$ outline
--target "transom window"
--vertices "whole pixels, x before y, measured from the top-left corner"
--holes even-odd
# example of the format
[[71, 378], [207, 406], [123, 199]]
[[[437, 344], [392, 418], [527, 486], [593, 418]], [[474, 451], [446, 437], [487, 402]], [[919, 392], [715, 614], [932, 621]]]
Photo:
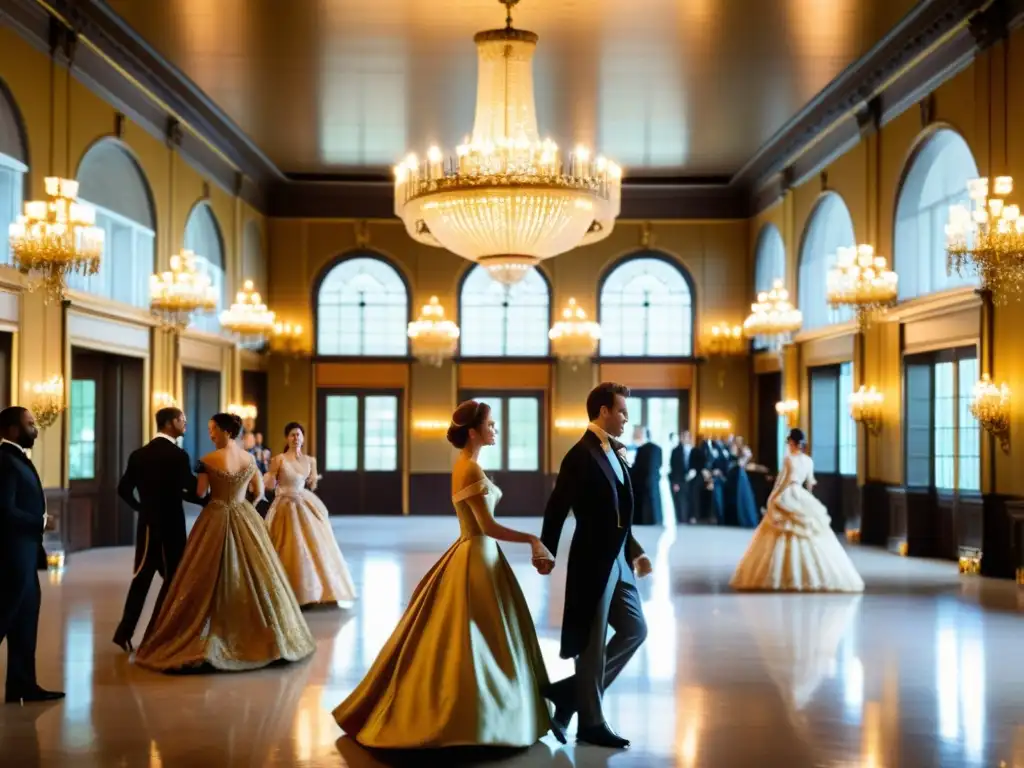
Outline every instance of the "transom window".
[[894, 268], [899, 275], [899, 299], [908, 299], [958, 287], [978, 284], [977, 276], [962, 277], [956, 273], [947, 274], [945, 245], [946, 241], [945, 228], [949, 218], [949, 208], [956, 203], [968, 204], [967, 182], [980, 175], [969, 147], [962, 137], [952, 130], [944, 129], [937, 132], [924, 143], [912, 161], [901, 189], [896, 212], [894, 259]]
[[220, 332], [219, 314], [226, 306], [225, 261], [221, 231], [214, 214], [208, 203], [202, 202], [194, 207], [187, 221], [184, 236], [184, 248], [195, 253], [197, 269], [209, 276], [218, 298], [216, 312], [199, 316], [193, 321], [193, 325], [198, 329], [213, 333]]
[[694, 311], [693, 298], [688, 277], [681, 266], [663, 257], [652, 255], [638, 255], [618, 264], [604, 279], [600, 292], [601, 355], [611, 357], [686, 357], [692, 355]]
[[507, 287], [493, 279], [485, 269], [474, 265], [463, 280], [460, 295], [460, 355], [469, 357], [545, 356], [549, 353], [550, 293], [547, 281], [539, 269], [530, 269], [519, 282]]
[[323, 278], [316, 297], [317, 327], [317, 353], [321, 355], [362, 356], [405, 356], [408, 352], [407, 326], [409, 321], [409, 302], [407, 288], [400, 274], [391, 264], [376, 256], [355, 256], [339, 261]]
[[830, 309], [826, 299], [827, 274], [836, 262], [836, 255], [839, 247], [855, 247], [855, 236], [853, 223], [846, 205], [836, 193], [830, 192], [823, 196], [816, 205], [807, 223], [801, 248], [798, 277], [798, 308], [803, 312], [803, 330], [812, 330], [852, 319], [852, 312], [847, 306], [839, 310]]

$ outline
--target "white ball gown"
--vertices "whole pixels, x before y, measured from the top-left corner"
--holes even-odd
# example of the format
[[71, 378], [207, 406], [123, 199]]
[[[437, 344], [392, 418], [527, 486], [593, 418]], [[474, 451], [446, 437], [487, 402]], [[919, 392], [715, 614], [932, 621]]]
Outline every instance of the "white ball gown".
[[733, 576], [729, 586], [737, 590], [832, 592], [860, 592], [864, 590], [864, 582], [831, 527], [827, 509], [807, 490], [815, 484], [812, 458], [803, 453], [787, 455], [768, 501], [767, 510]]

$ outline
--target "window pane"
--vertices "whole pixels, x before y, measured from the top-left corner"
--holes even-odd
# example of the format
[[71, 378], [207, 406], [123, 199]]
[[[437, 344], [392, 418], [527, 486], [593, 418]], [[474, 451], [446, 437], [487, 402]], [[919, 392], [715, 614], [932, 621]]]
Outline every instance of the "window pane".
[[478, 463], [484, 471], [498, 471], [504, 468], [502, 457], [502, 446], [507, 444], [508, 436], [506, 432], [506, 425], [503, 418], [503, 398], [497, 397], [489, 398], [484, 396], [483, 400], [491, 407], [491, 417], [495, 424], [497, 431], [497, 440], [494, 446], [486, 447], [479, 452]]
[[906, 426], [905, 461], [907, 485], [913, 487], [926, 487], [931, 485], [932, 446], [932, 385], [931, 381], [932, 369], [929, 364], [907, 364], [906, 369], [906, 406], [905, 410]]
[[508, 433], [507, 437], [508, 451], [508, 467], [510, 471], [537, 471], [540, 467], [539, 447], [540, 437], [540, 403], [536, 397], [509, 397], [508, 402]]
[[623, 262], [610, 273], [602, 285], [600, 294], [601, 354], [605, 356], [689, 356], [693, 352], [692, 300], [689, 285], [680, 266], [660, 258], [639, 256]]
[[934, 430], [934, 484], [937, 489], [954, 489], [955, 442], [954, 362], [937, 363], [934, 368], [935, 393], [933, 410]]
[[850, 413], [850, 396], [853, 390], [853, 370], [852, 363], [847, 362], [840, 365], [839, 392], [839, 472], [843, 475], [857, 475], [857, 426]]
[[70, 403], [69, 477], [73, 480], [90, 480], [95, 478], [96, 384], [94, 380], [85, 379], [71, 381]]
[[370, 256], [343, 260], [333, 268], [322, 281], [317, 298], [317, 353], [325, 355], [341, 355], [404, 356], [407, 352], [408, 297], [404, 281], [396, 269], [382, 259]]
[[789, 431], [788, 420], [783, 416], [777, 416], [777, 440], [778, 468], [781, 470], [784, 460], [788, 452], [787, 440]]
[[833, 323], [844, 322], [852, 318], [852, 313], [848, 308], [838, 311], [831, 309], [826, 300], [827, 273], [835, 262], [838, 248], [855, 246], [855, 238], [852, 220], [845, 204], [837, 194], [829, 193], [823, 197], [814, 209], [806, 227], [800, 253], [798, 276], [798, 308], [803, 312], [803, 330], [813, 330]]
[[358, 444], [359, 440], [358, 399], [353, 395], [327, 396], [326, 401], [326, 448], [325, 465], [327, 471], [356, 471], [358, 467]]
[[838, 374], [834, 368], [826, 369], [811, 369], [810, 376], [810, 431], [811, 450], [816, 470], [822, 473], [834, 473], [838, 471], [838, 411], [839, 407]]
[[980, 491], [980, 426], [971, 414], [969, 408], [971, 400], [972, 390], [979, 378], [979, 367], [977, 358], [959, 360], [958, 381], [959, 385], [958, 400], [958, 486], [961, 491]]
[[366, 396], [364, 402], [364, 450], [363, 469], [367, 471], [393, 471], [397, 469], [398, 441], [397, 437], [398, 397], [391, 395], [383, 396]]
[[461, 327], [460, 354], [466, 356], [496, 357], [501, 356], [546, 356], [549, 350], [550, 298], [547, 280], [535, 269], [531, 270], [516, 284], [506, 287], [494, 280], [484, 268], [475, 266], [467, 275], [461, 287], [459, 323]]
[[21, 212], [23, 200], [23, 172], [15, 168], [24, 167], [13, 158], [0, 154], [0, 235], [3, 239], [0, 245], [0, 264], [11, 264], [10, 241], [8, 235], [9, 228]]

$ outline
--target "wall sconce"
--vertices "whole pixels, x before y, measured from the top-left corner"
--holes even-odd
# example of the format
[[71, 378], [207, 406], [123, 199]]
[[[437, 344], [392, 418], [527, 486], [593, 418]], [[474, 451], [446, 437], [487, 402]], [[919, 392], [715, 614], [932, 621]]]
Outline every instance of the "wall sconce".
[[731, 433], [732, 425], [730, 421], [726, 419], [701, 419], [699, 422], [699, 431], [707, 437], [716, 438], [725, 436]]
[[587, 429], [589, 422], [584, 419], [572, 419], [565, 418], [561, 419], [556, 419], [554, 424], [556, 429], [563, 431], [577, 431]]
[[865, 426], [869, 433], [877, 435], [882, 427], [882, 408], [884, 401], [884, 394], [877, 391], [875, 387], [866, 388], [862, 385], [857, 392], [851, 393], [850, 398], [850, 414], [854, 421]]
[[743, 334], [743, 328], [739, 325], [730, 325], [724, 322], [715, 324], [710, 328], [710, 332], [705, 341], [706, 353], [713, 356], [742, 355], [746, 350], [747, 344]]
[[254, 422], [258, 415], [258, 410], [255, 405], [247, 404], [242, 404], [232, 403], [227, 407], [227, 412], [238, 416], [245, 422]]
[[971, 414], [981, 425], [988, 432], [999, 440], [1000, 446], [1004, 452], [1009, 452], [1010, 401], [1011, 393], [1009, 387], [1004, 383], [998, 388], [991, 380], [987, 372], [975, 385], [972, 392], [972, 398], [969, 408]]
[[163, 391], [158, 391], [153, 393], [153, 409], [158, 410], [165, 408], [181, 408], [175, 398], [171, 393]]
[[34, 413], [38, 427], [43, 430], [47, 429], [58, 421], [66, 408], [64, 378], [59, 376], [55, 376], [43, 382], [26, 383], [25, 387], [29, 394], [29, 408]]
[[432, 420], [428, 420], [427, 419], [414, 421], [413, 426], [418, 431], [446, 431], [450, 425], [450, 421]]
[[775, 406], [776, 411], [779, 416], [785, 418], [787, 426], [791, 427], [798, 422], [799, 402], [794, 399], [785, 400], [777, 402]]

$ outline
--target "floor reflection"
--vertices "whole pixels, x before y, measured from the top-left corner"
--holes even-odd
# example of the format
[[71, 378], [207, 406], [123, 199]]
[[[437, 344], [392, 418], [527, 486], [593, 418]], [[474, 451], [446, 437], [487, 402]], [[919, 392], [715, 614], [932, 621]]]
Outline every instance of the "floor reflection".
[[[750, 532], [685, 526], [637, 531], [656, 568], [640, 589], [649, 628], [648, 641], [608, 693], [605, 712], [614, 727], [634, 741], [625, 754], [558, 744], [550, 737], [526, 751], [493, 755], [462, 752], [443, 756], [446, 764], [478, 764], [487, 757], [509, 766], [635, 767], [766, 765], [809, 766], [1024, 766], [1024, 665], [1014, 664], [1023, 619], [1013, 584], [960, 578], [955, 565], [892, 557], [882, 552], [856, 548], [852, 555], [868, 584], [866, 595], [736, 595], [725, 586]], [[134, 667], [109, 640], [119, 616], [132, 563], [129, 549], [86, 552], [71, 557], [61, 580], [45, 577], [39, 655], [41, 683], [64, 686], [69, 696], [63, 705], [0, 709], [0, 763], [20, 766], [373, 766], [400, 763], [403, 756], [372, 754], [343, 738], [329, 713], [360, 680], [397, 622], [417, 582], [450, 543], [453, 528], [427, 519], [336, 520], [337, 534], [358, 583], [361, 598], [351, 609], [315, 610], [306, 614], [319, 649], [308, 661], [249, 673], [163, 676]], [[558, 658], [564, 570], [542, 578], [531, 568], [525, 548], [507, 545], [504, 549], [537, 622], [541, 646], [552, 678], [571, 673], [571, 662]], [[423, 765], [423, 755], [406, 755], [406, 764]]]

